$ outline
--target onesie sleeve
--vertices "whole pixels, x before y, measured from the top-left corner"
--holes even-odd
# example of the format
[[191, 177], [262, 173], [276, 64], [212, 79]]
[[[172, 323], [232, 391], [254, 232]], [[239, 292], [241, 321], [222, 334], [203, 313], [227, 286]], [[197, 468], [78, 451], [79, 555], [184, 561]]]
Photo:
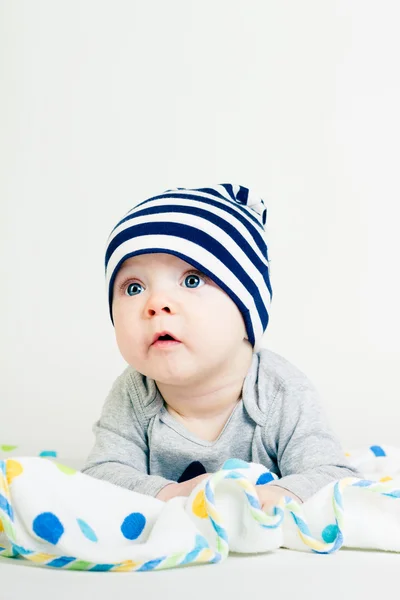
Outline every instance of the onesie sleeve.
[[303, 502], [330, 482], [347, 477], [362, 477], [358, 471], [349, 464], [339, 441], [332, 430], [322, 407], [317, 390], [306, 376], [289, 381], [282, 381], [269, 410], [263, 430], [263, 440], [268, 453], [277, 465], [282, 479], [270, 483], [284, 488], [298, 496]]
[[134, 391], [130, 384], [130, 380], [125, 371], [114, 383], [104, 404], [100, 418], [93, 426], [93, 432], [95, 436], [95, 443], [81, 471], [82, 473], [143, 494], [154, 496], [165, 486], [175, 482], [162, 477], [148, 474], [148, 457], [149, 451], [143, 423], [139, 420], [134, 405]]

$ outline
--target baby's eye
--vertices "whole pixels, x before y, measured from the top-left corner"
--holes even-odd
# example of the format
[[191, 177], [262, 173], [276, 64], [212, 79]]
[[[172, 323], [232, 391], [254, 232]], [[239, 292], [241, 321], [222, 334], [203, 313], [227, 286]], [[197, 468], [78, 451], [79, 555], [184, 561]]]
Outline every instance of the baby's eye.
[[[200, 272], [196, 272], [190, 273], [185, 276], [184, 281], [185, 283], [188, 282], [188, 286], [187, 287], [192, 289], [198, 287], [198, 280], [208, 281], [207, 276], [199, 271]], [[130, 296], [138, 295], [141, 291], [137, 288], [144, 288], [141, 284], [137, 282], [125, 282], [119, 287], [123, 292]]]
[[134, 282], [135, 283], [131, 283], [126, 286], [126, 293], [130, 296], [138, 295], [135, 292], [135, 288], [140, 287], [142, 287], [141, 284]]
[[[204, 282], [204, 277], [203, 277], [198, 273], [191, 273], [185, 276], [184, 282], [189, 281], [190, 283], [188, 287], [192, 288], [194, 283], [196, 283], [196, 280], [203, 279]], [[195, 287], [199, 287], [195, 285], [194, 286]]]

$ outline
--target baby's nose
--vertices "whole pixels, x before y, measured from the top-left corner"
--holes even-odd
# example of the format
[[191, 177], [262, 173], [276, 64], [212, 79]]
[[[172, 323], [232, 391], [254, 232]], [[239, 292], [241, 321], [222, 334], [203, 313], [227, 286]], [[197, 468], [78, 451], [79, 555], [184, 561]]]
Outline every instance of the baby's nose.
[[148, 310], [149, 314], [153, 315], [162, 312], [160, 313], [164, 312], [171, 313], [171, 309], [167, 306], [161, 307], [157, 307], [153, 304], [152, 306], [148, 308]]

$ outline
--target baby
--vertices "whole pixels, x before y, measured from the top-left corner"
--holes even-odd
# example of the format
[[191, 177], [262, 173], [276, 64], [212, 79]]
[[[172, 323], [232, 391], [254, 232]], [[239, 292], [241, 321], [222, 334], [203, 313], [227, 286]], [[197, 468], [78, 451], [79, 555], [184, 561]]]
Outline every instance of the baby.
[[316, 389], [301, 371], [281, 356], [258, 345], [268, 324], [272, 295], [265, 230], [267, 212], [263, 200], [241, 185], [221, 184], [210, 188], [168, 190], [136, 205], [113, 229], [107, 243], [105, 262], [110, 316], [115, 329], [117, 345], [128, 366], [113, 384], [99, 419], [94, 426], [95, 444], [82, 470], [86, 474], [165, 501], [177, 496], [188, 496], [202, 479], [219, 470], [227, 459], [238, 459], [263, 465], [280, 478], [256, 487], [262, 508], [268, 512], [284, 495], [302, 503], [329, 482], [349, 476], [360, 477], [359, 473], [349, 465], [339, 442], [327, 423]]

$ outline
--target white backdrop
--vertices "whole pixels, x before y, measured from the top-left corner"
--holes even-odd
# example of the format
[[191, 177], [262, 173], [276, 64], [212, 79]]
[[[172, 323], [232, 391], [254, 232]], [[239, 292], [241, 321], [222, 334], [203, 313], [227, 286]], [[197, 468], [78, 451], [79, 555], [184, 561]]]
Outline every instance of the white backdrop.
[[400, 99], [398, 27], [400, 8], [396, 1], [224, 0], [138, 2], [131, 0], [8, 0], [0, 2], [0, 16], [1, 244], [0, 345], [1, 379], [0, 444], [25, 442], [75, 457], [86, 456], [94, 440], [91, 430], [114, 378], [127, 366], [118, 351], [108, 311], [104, 277], [105, 240], [116, 221], [137, 202], [170, 187], [232, 182], [252, 188], [267, 202], [273, 299], [264, 345], [287, 358], [305, 372], [316, 385], [334, 428], [346, 448], [377, 443], [399, 445], [400, 398], [399, 305], [398, 261]]

